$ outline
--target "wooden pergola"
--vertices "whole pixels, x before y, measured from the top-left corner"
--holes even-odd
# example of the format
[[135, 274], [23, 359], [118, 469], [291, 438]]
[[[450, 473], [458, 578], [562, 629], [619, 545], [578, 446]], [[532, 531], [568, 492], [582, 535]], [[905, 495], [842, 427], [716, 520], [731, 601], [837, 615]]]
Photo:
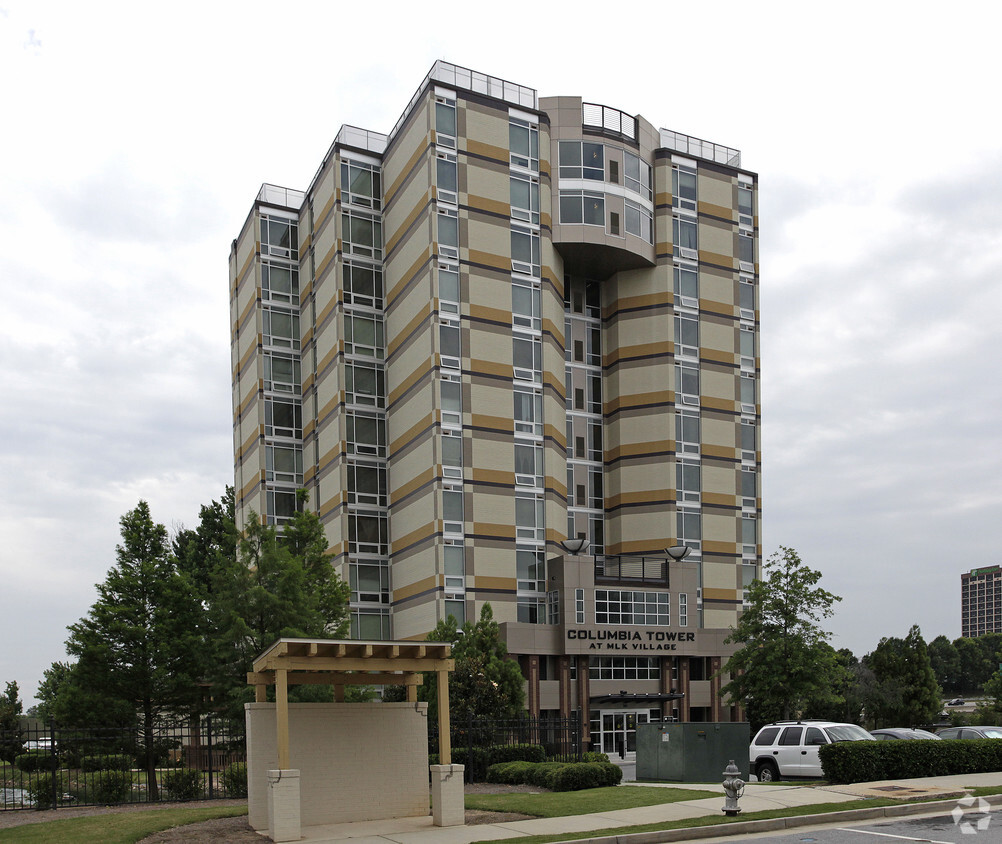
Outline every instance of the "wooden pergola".
[[408, 702], [417, 702], [417, 686], [423, 683], [423, 672], [436, 671], [440, 764], [451, 764], [448, 673], [454, 669], [450, 643], [397, 641], [396, 642], [281, 638], [262, 653], [253, 663], [253, 671], [247, 674], [247, 683], [255, 686], [255, 701], [267, 702], [267, 686], [275, 685], [278, 769], [289, 770], [289, 722], [288, 689], [290, 685], [317, 684], [333, 686], [333, 701], [343, 701], [345, 685], [404, 685]]

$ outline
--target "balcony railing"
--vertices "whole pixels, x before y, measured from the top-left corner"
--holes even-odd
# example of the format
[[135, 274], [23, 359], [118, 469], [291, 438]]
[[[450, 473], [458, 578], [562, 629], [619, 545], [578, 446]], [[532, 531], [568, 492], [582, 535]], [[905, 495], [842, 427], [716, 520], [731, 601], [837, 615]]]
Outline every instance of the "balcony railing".
[[677, 152], [709, 160], [729, 166], [739, 168], [741, 164], [741, 154], [738, 150], [673, 131], [661, 128], [660, 133], [660, 139], [662, 146]]
[[303, 191], [285, 188], [280, 186], [264, 183], [259, 191], [257, 201], [293, 209], [298, 211], [302, 205], [305, 195]]

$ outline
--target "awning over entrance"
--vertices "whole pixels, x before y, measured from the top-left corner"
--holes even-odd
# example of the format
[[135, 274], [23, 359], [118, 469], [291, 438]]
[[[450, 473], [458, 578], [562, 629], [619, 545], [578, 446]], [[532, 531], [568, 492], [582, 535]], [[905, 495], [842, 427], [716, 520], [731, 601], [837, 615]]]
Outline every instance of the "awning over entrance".
[[682, 693], [630, 693], [623, 691], [616, 694], [609, 694], [591, 697], [589, 703], [593, 704], [650, 703], [681, 699], [686, 695]]
[[322, 684], [334, 686], [334, 700], [343, 701], [345, 685], [402, 685], [406, 687], [408, 701], [416, 701], [416, 686], [422, 683], [422, 672], [437, 672], [440, 760], [443, 765], [451, 763], [448, 687], [448, 673], [454, 669], [450, 644], [433, 642], [395, 642], [282, 638], [264, 651], [253, 663], [253, 671], [247, 674], [247, 683], [255, 686], [255, 697], [258, 702], [266, 702], [267, 685], [275, 685], [277, 741], [279, 768], [289, 769], [288, 706], [288, 685]]

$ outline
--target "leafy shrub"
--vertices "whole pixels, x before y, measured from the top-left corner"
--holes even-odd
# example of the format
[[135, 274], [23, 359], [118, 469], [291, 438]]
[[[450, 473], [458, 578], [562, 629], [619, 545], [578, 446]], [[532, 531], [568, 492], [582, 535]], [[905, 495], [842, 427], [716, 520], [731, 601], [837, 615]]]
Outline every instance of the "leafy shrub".
[[57, 761], [50, 751], [45, 749], [32, 749], [16, 757], [15, 762], [16, 766], [21, 770], [25, 772], [46, 771], [53, 771], [57, 766]]
[[55, 808], [56, 804], [53, 800], [53, 792], [55, 791], [57, 801], [63, 792], [63, 782], [60, 774], [46, 773], [30, 781], [26, 790], [35, 810], [41, 810]]
[[201, 773], [197, 770], [188, 768], [180, 768], [167, 772], [163, 778], [163, 788], [169, 800], [178, 801], [189, 801], [203, 797], [203, 782]]
[[622, 771], [618, 766], [607, 762], [584, 762], [578, 763], [556, 762], [536, 763], [519, 761], [491, 765], [487, 773], [487, 781], [508, 784], [530, 784], [556, 791], [566, 791], [617, 785], [621, 781]]
[[131, 770], [132, 764], [132, 759], [130, 755], [124, 754], [108, 754], [104, 755], [83, 756], [79, 759], [79, 769], [84, 772], [105, 771], [115, 770], [118, 771], [127, 771]]
[[92, 801], [108, 805], [127, 802], [132, 793], [133, 783], [131, 771], [125, 771], [118, 769], [107, 769], [100, 771], [91, 784], [89, 796]]
[[494, 746], [489, 749], [489, 759], [491, 764], [516, 761], [543, 762], [546, 758], [543, 746], [538, 744], [515, 744], [511, 745]]
[[1002, 770], [1002, 739], [982, 739], [978, 740], [925, 740], [858, 742], [841, 742], [821, 747], [819, 753], [825, 778], [833, 783], [847, 783], [946, 775], [981, 773]]
[[248, 796], [248, 790], [247, 767], [246, 763], [233, 763], [224, 770], [222, 776], [222, 782], [228, 797], [243, 798]]
[[609, 763], [610, 761], [608, 754], [595, 751], [587, 751], [582, 754], [582, 762], [598, 762]]

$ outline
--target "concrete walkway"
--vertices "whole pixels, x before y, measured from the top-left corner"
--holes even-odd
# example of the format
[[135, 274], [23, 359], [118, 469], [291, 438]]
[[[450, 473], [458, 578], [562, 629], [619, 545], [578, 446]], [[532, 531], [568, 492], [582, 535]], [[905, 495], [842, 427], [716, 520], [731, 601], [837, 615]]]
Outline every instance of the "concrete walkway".
[[[430, 817], [410, 818], [318, 826], [304, 828], [302, 841], [312, 844], [331, 844], [349, 840], [354, 844], [457, 844], [534, 835], [566, 834], [646, 824], [662, 823], [696, 817], [717, 817], [721, 816], [724, 797], [722, 785], [632, 783], [629, 787], [669, 787], [718, 792], [720, 797], [707, 798], [585, 815], [458, 827], [433, 827]], [[800, 786], [748, 784], [740, 803], [742, 813], [852, 801], [865, 797], [901, 798], [903, 805], [916, 798], [956, 799], [970, 788], [982, 786], [1002, 786], [1002, 772], [832, 786]], [[713, 835], [740, 834], [749, 831], [745, 823], [739, 827], [713, 827]], [[616, 838], [591, 838], [589, 842], [627, 840], [623, 835]], [[678, 839], [701, 837], [690, 829], [679, 835]], [[825, 820], [823, 814], [810, 820], [799, 818], [798, 824]], [[863, 814], [875, 810], [858, 810]]]

